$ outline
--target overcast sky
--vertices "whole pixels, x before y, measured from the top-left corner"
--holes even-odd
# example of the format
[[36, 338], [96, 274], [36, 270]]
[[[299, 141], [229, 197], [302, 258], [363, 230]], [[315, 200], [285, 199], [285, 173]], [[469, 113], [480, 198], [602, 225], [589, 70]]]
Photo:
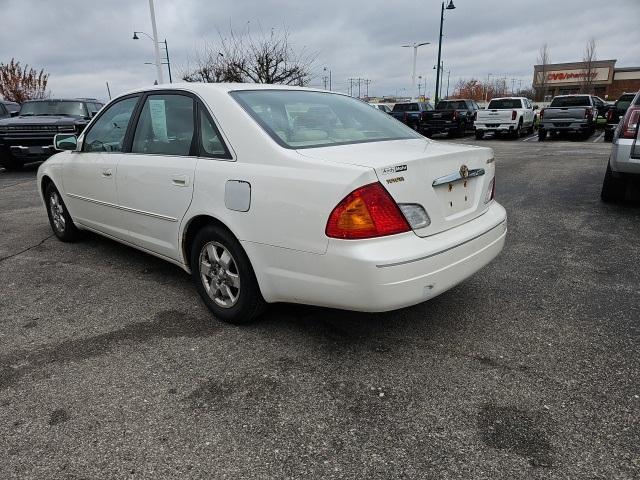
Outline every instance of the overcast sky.
[[[168, 40], [175, 82], [205, 42], [217, 42], [219, 32], [228, 33], [230, 25], [239, 32], [248, 28], [252, 31], [288, 28], [293, 47], [317, 53], [313, 86], [322, 86], [322, 69], [326, 66], [332, 70], [334, 90], [348, 91], [348, 77], [371, 78], [370, 95], [386, 95], [409, 91], [411, 83], [412, 50], [400, 46], [407, 43], [430, 41], [431, 45], [420, 47], [416, 73], [426, 77], [427, 94], [434, 92], [440, 7], [439, 0], [254, 0], [155, 0], [159, 38]], [[533, 67], [540, 44], [549, 43], [551, 62], [581, 61], [586, 40], [596, 38], [598, 59], [618, 59], [617, 67], [640, 67], [640, 0], [454, 0], [457, 9], [445, 12], [443, 48], [444, 69], [451, 71], [451, 89], [459, 78], [485, 78], [491, 73], [522, 81], [523, 87], [531, 84]], [[108, 98], [105, 83], [109, 82], [113, 95], [154, 83], [155, 67], [144, 63], [153, 61], [153, 45], [149, 39], [131, 40], [134, 29], [151, 33], [148, 0], [0, 0], [0, 62], [7, 62], [13, 57], [23, 63], [49, 71], [52, 96], [80, 96]]]

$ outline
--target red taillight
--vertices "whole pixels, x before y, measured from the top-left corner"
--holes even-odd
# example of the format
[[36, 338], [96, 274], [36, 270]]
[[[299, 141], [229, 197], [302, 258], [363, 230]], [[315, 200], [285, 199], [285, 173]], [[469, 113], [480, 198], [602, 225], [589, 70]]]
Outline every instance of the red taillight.
[[540, 120], [544, 119], [543, 118], [544, 113], [544, 109], [543, 108], [540, 112], [539, 117]]
[[512, 112], [511, 119], [512, 121], [516, 120], [517, 114], [517, 113], [514, 109]]
[[585, 118], [589, 118], [593, 116], [593, 112], [591, 108], [590, 107], [585, 109]]
[[622, 120], [621, 125], [620, 138], [627, 138], [631, 139], [635, 138], [636, 129], [640, 120], [640, 107], [636, 106], [632, 107], [629, 107]]
[[452, 119], [455, 120], [456, 120], [458, 116], [458, 112], [454, 110], [453, 113]]
[[325, 232], [328, 237], [343, 239], [361, 239], [385, 236], [410, 231], [410, 226], [398, 206], [388, 192], [380, 183], [376, 182], [359, 188], [350, 193], [334, 208], [329, 217]]
[[611, 122], [613, 118], [613, 110], [611, 109], [609, 109], [606, 114], [606, 118], [607, 122]]

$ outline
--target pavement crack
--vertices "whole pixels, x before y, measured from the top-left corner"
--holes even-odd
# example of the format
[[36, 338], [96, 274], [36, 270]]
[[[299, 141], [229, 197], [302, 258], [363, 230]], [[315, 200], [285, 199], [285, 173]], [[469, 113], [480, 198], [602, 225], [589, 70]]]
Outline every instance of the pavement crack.
[[52, 233], [36, 244], [26, 248], [23, 250], [13, 254], [0, 258], [0, 262], [7, 260], [20, 255], [24, 253], [40, 246], [46, 241], [55, 235]]
[[28, 183], [30, 183], [34, 180], [25, 180], [27, 181], [18, 182], [6, 185], [1, 186], [0, 189], [10, 188], [11, 187]]

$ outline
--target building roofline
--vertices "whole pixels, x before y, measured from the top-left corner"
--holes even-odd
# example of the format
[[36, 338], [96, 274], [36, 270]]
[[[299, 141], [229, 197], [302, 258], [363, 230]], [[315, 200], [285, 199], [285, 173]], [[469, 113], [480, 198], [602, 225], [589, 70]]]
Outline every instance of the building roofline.
[[[585, 63], [586, 62], [580, 61], [574, 61], [576, 62], [553, 63], [549, 63], [545, 65], [546, 69], [553, 68], [568, 68]], [[618, 59], [611, 59], [607, 60], [597, 60], [592, 62], [594, 67], [615, 65]], [[535, 64], [534, 67], [542, 68], [544, 66], [539, 64]]]

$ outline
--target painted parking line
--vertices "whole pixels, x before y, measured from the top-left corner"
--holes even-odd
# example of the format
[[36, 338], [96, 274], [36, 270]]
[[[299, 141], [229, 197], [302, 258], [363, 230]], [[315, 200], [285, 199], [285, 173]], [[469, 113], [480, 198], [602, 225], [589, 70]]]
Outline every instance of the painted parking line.
[[604, 132], [602, 132], [591, 142], [596, 143], [603, 139], [604, 135]]
[[532, 135], [526, 138], [522, 139], [523, 142], [527, 142], [537, 138], [537, 134], [533, 134], [535, 135]]

